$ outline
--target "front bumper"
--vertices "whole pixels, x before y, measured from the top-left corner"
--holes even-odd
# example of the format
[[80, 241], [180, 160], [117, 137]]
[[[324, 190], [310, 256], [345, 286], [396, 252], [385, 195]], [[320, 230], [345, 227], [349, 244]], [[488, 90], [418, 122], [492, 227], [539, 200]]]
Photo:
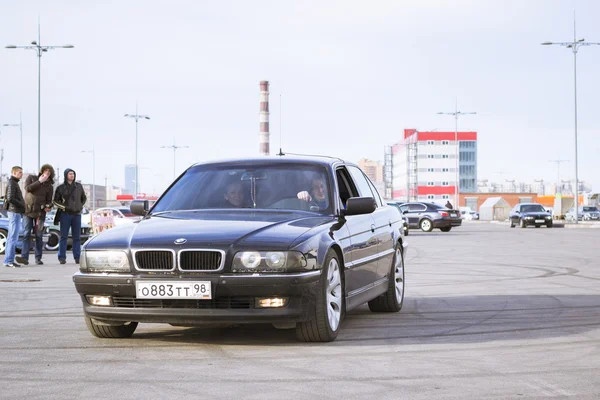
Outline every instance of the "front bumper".
[[[76, 289], [81, 296], [85, 316], [102, 321], [161, 323], [184, 325], [199, 325], [203, 323], [263, 323], [296, 322], [309, 320], [315, 305], [315, 295], [320, 286], [321, 271], [282, 275], [236, 275], [230, 274], [216, 275], [172, 276], [76, 273], [73, 278]], [[139, 280], [149, 281], [154, 280], [166, 281], [197, 280], [211, 281], [212, 300], [136, 299], [135, 282]], [[285, 297], [289, 299], [286, 307], [274, 308], [256, 308], [254, 302], [256, 297]], [[85, 295], [111, 296], [114, 306], [94, 306], [89, 303]]]
[[[541, 217], [539, 218], [534, 218], [528, 219], [530, 218], [524, 218], [522, 219], [523, 223], [527, 226], [538, 226], [550, 224], [554, 224], [552, 218]], [[544, 222], [539, 222], [539, 221], [543, 221]]]

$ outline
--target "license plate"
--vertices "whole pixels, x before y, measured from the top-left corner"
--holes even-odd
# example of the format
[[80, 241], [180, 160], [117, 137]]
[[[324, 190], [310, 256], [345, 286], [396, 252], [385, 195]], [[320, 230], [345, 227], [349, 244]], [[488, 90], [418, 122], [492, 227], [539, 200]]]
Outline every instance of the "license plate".
[[188, 281], [184, 282], [162, 281], [136, 281], [136, 298], [143, 298], [166, 299], [211, 299], [211, 281]]
[[546, 221], [542, 219], [537, 219], [539, 220], [535, 220], [535, 223], [543, 223]]

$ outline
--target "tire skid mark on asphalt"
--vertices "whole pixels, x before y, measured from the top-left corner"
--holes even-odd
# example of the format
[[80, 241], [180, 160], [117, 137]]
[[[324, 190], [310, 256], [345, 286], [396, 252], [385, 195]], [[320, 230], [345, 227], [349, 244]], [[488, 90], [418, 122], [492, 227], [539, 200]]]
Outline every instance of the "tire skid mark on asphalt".
[[[340, 376], [334, 379], [338, 382], [353, 382], [358, 381], [362, 382], [377, 381], [401, 381], [434, 380], [442, 378], [469, 379], [486, 377], [493, 378], [498, 376], [497, 371], [491, 370], [490, 374], [470, 373], [440, 373], [433, 375], [415, 375], [408, 376], [399, 374], [387, 376], [376, 375], [350, 376]], [[331, 382], [331, 378], [325, 377], [308, 378], [303, 376], [295, 377], [283, 377], [274, 375], [267, 378], [245, 377], [212, 376], [207, 374], [202, 377], [207, 381], [217, 383], [229, 383], [268, 384], [272, 382], [291, 383], [326, 383]], [[129, 379], [119, 376], [119, 383], [128, 384], [137, 384], [158, 383], [163, 384], [197, 382], [189, 380], [197, 377], [190, 377], [180, 376], [176, 378], [172, 377], [166, 378], [137, 376]], [[46, 379], [34, 376], [25, 378], [16, 374], [6, 382], [33, 382], [46, 383], [59, 380], [63, 382], [79, 382], [80, 377], [62, 377], [54, 379]], [[533, 371], [527, 370], [520, 370], [503, 372], [502, 375], [511, 376], [524, 376], [542, 373], [562, 375], [565, 371], [560, 367]], [[573, 367], [569, 369], [578, 372], [597, 372], [595, 367]], [[108, 379], [100, 379], [86, 375], [86, 384], [95, 383], [106, 383]], [[5, 375], [0, 378], [0, 382], [8, 377]], [[121, 360], [124, 364], [129, 362]]]
[[366, 341], [386, 340], [395, 339], [412, 339], [453, 337], [470, 336], [484, 335], [508, 333], [519, 333], [539, 331], [554, 329], [596, 327], [600, 327], [600, 322], [595, 323], [562, 325], [540, 327], [522, 328], [506, 329], [483, 331], [466, 332], [462, 333], [460, 332], [440, 333], [411, 335], [400, 335], [376, 337], [346, 338], [339, 338], [335, 340], [343, 342]]

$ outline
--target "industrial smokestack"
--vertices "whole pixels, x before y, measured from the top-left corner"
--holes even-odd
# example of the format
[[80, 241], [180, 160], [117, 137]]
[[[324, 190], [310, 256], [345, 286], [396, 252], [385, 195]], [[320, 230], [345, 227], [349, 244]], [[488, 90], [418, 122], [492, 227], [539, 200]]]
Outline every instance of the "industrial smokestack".
[[269, 81], [260, 81], [260, 117], [259, 115], [260, 128], [259, 147], [260, 155], [268, 156], [270, 153], [269, 144], [270, 146], [269, 119]]

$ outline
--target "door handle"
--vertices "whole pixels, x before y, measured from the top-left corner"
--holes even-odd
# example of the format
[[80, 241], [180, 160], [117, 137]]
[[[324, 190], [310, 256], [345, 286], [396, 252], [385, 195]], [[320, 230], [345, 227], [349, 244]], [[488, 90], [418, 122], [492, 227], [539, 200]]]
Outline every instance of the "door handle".
[[376, 228], [374, 224], [372, 224], [371, 227], [371, 231], [374, 232], [375, 232], [375, 228]]

